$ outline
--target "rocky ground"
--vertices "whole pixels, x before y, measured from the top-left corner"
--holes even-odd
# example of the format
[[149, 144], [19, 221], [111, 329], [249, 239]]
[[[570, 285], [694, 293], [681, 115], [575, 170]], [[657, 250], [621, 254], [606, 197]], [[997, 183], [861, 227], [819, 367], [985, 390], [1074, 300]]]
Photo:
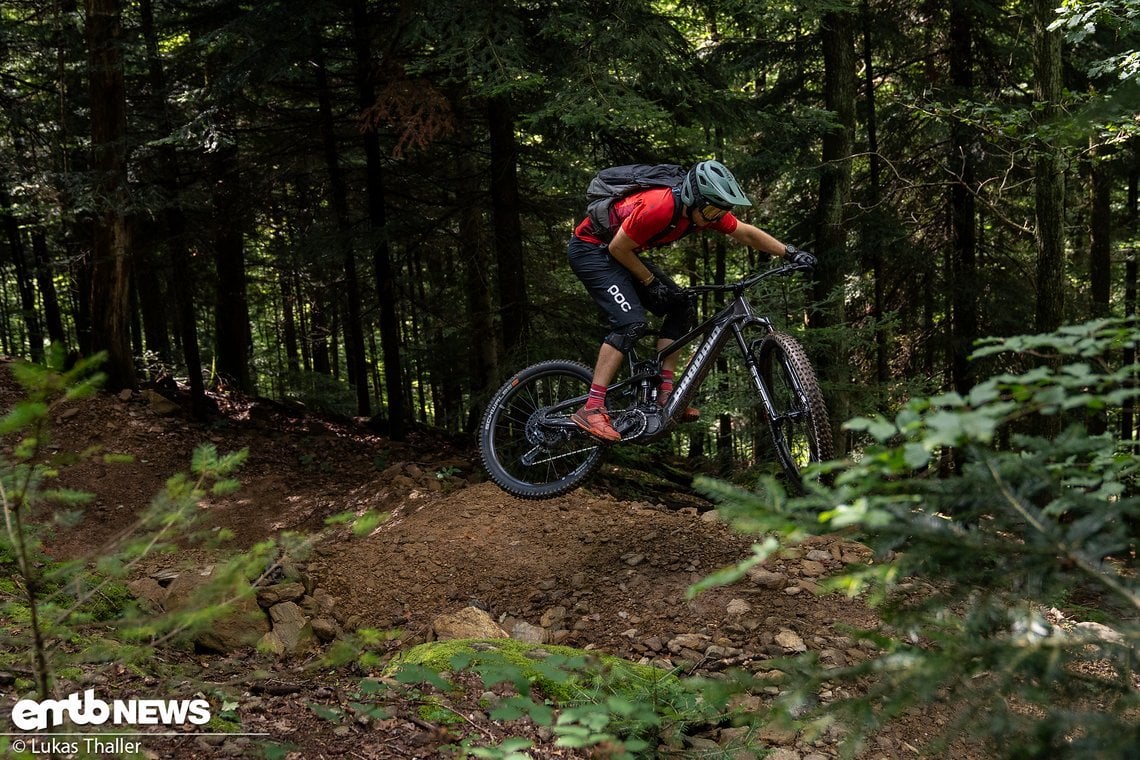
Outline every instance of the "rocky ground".
[[[875, 613], [860, 601], [818, 593], [820, 581], [850, 563], [873, 562], [864, 547], [840, 537], [823, 538], [779, 554], [738, 582], [688, 599], [686, 592], [695, 581], [748, 555], [755, 537], [734, 534], [701, 497], [630, 470], [607, 468], [590, 487], [544, 503], [516, 500], [485, 481], [472, 448], [422, 431], [397, 444], [351, 421], [333, 422], [263, 402], [220, 401], [219, 415], [207, 425], [190, 422], [178, 407], [151, 393], [106, 394], [55, 410], [53, 448], [62, 452], [96, 448], [133, 455], [128, 463], [84, 459], [62, 471], [63, 484], [96, 495], [79, 526], [56, 530], [48, 546], [55, 558], [97, 558], [127, 527], [172, 473], [187, 469], [193, 448], [207, 441], [223, 452], [249, 448], [238, 492], [200, 504], [210, 526], [234, 532], [228, 551], [240, 551], [285, 531], [316, 532], [330, 514], [376, 510], [389, 517], [363, 538], [335, 530], [306, 558], [277, 569], [248, 609], [255, 624], [216, 625], [195, 649], [169, 646], [141, 667], [113, 662], [90, 666], [62, 692], [90, 687], [153, 699], [204, 694], [235, 730], [264, 736], [147, 737], [136, 749], [150, 757], [260, 756], [267, 741], [296, 757], [442, 757], [461, 736], [476, 736], [490, 744], [521, 734], [534, 742], [531, 757], [574, 757], [573, 751], [555, 747], [549, 729], [489, 719], [483, 685], [446, 696], [447, 721], [423, 710], [422, 694], [392, 686], [378, 696], [361, 694], [362, 680], [381, 679], [385, 660], [408, 647], [445, 633], [448, 615], [475, 615], [515, 639], [591, 649], [692, 674], [714, 675], [735, 668], [771, 676], [772, 685], [753, 695], [757, 707], [780, 691], [772, 659], [811, 650], [825, 663], [846, 664], [868, 658], [868, 648], [851, 631], [876, 627]], [[132, 589], [152, 609], [178, 607], [181, 595], [206, 577], [221, 556], [197, 548], [153, 557], [134, 573]], [[948, 715], [914, 715], [875, 735], [857, 754], [873, 760], [924, 757]], [[837, 728], [814, 738], [772, 725], [758, 732], [776, 760], [824, 760], [840, 756], [845, 734]], [[663, 753], [732, 754], [745, 737], [733, 726], [706, 726], [674, 741]], [[362, 629], [386, 632], [371, 643], [374, 661], [332, 666], [321, 657]], [[985, 756], [957, 743], [946, 756], [966, 759]], [[7, 407], [17, 396], [5, 381], [0, 406]], [[16, 697], [8, 678], [3, 697], [9, 706]], [[843, 692], [823, 690], [819, 700], [837, 699]], [[361, 706], [369, 700], [383, 709], [370, 714]], [[241, 643], [259, 639], [262, 652]]]

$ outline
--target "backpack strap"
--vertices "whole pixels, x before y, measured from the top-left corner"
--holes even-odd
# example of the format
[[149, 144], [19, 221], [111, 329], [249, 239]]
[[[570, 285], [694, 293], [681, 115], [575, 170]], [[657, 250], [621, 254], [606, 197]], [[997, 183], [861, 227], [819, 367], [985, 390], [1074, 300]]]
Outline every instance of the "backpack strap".
[[[679, 223], [683, 209], [683, 204], [680, 197], [681, 191], [679, 187], [673, 187], [671, 191], [674, 203], [674, 209], [669, 224], [660, 232], [655, 235], [645, 244], [644, 248], [650, 248], [673, 232]], [[599, 222], [592, 212], [590, 216], [592, 230], [598, 238], [608, 243], [612, 241], [614, 233], [607, 227], [599, 227]], [[606, 202], [604, 209], [608, 215], [612, 205], [620, 199], [611, 199]], [[688, 235], [689, 230], [684, 234]]]
[[[661, 232], [654, 236], [646, 243], [645, 248], [651, 247], [666, 237], [674, 231], [679, 222], [683, 208], [683, 204], [680, 197], [681, 191], [679, 186], [671, 189], [674, 202], [674, 210], [670, 222]], [[687, 229], [685, 234], [689, 234]]]

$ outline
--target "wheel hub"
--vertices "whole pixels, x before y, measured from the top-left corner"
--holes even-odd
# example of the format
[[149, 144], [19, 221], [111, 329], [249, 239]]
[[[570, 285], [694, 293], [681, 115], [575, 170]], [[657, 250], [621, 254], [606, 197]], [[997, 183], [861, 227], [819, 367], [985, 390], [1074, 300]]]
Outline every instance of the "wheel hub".
[[548, 425], [546, 421], [546, 413], [544, 409], [539, 409], [530, 415], [525, 427], [525, 433], [528, 443], [535, 446], [551, 447], [565, 439], [565, 433], [558, 428]]

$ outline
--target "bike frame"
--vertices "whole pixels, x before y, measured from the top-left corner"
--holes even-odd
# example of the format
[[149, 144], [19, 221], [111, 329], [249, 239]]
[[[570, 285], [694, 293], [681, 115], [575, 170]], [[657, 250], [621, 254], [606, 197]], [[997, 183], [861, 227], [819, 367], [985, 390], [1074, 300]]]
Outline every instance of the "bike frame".
[[[803, 270], [798, 265], [782, 265], [731, 284], [694, 286], [685, 290], [693, 296], [703, 292], [724, 292], [732, 294], [732, 300], [721, 310], [655, 353], [652, 359], [639, 361], [632, 349], [628, 355], [632, 376], [608, 386], [607, 395], [618, 393], [641, 393], [636, 403], [643, 403], [660, 421], [654, 430], [637, 434], [622, 443], [643, 443], [657, 440], [671, 431], [675, 424], [674, 415], [686, 409], [728, 341], [735, 337], [755, 386], [760, 394], [768, 419], [774, 422], [774, 406], [770, 394], [748, 349], [744, 333], [745, 327], [758, 326], [768, 334], [775, 331], [769, 319], [755, 314], [745, 295], [746, 291], [764, 279]], [[666, 405], [658, 410], [655, 399], [650, 392], [658, 376], [664, 358], [682, 349], [702, 335], [706, 336], [696, 348], [684, 371], [675, 384], [673, 393]], [[585, 402], [585, 395], [563, 401], [544, 410], [544, 425], [578, 430], [565, 413]], [[612, 415], [622, 410], [611, 410]]]
[[[759, 393], [769, 419], [774, 415], [774, 405], [766, 385], [760, 377], [758, 367], [749, 351], [744, 332], [746, 327], [759, 327], [767, 334], [774, 332], [770, 319], [755, 314], [745, 295], [746, 291], [763, 279], [800, 270], [798, 266], [787, 265], [771, 269], [738, 282], [724, 285], [702, 285], [686, 289], [694, 295], [703, 292], [731, 292], [731, 302], [689, 332], [660, 349], [649, 362], [639, 362], [633, 350], [628, 354], [632, 376], [609, 386], [608, 393], [619, 391], [637, 383], [646, 391], [658, 374], [664, 358], [680, 350], [703, 334], [704, 338], [697, 346], [684, 371], [675, 383], [672, 395], [660, 412], [666, 423], [656, 432], [636, 437], [636, 441], [653, 441], [668, 433], [675, 424], [675, 416], [687, 408], [730, 338], [735, 338], [751, 377]], [[649, 401], [648, 393], [643, 392], [642, 400]]]

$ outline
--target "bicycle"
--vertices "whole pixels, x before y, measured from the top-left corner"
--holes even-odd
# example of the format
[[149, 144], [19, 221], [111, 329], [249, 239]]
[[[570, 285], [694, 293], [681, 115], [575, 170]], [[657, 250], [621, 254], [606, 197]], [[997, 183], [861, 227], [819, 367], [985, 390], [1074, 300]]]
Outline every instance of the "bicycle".
[[[578, 487], [600, 467], [609, 446], [655, 442], [670, 432], [731, 339], [735, 339], [760, 404], [762, 420], [769, 430], [779, 464], [792, 488], [802, 489], [802, 473], [808, 464], [832, 458], [832, 433], [823, 397], [807, 354], [793, 337], [776, 329], [769, 318], [756, 315], [744, 294], [762, 280], [811, 269], [788, 263], [726, 285], [701, 285], [683, 289], [687, 297], [695, 298], [701, 293], [732, 293], [732, 299], [724, 308], [646, 360], [639, 360], [632, 350], [629, 355], [630, 376], [608, 386], [606, 406], [622, 440], [611, 444], [600, 442], [574, 424], [569, 416], [585, 403], [593, 372], [582, 363], [566, 360], [547, 360], [523, 369], [503, 385], [491, 399], [480, 424], [479, 445], [484, 464], [491, 480], [506, 492], [526, 500], [558, 497]], [[703, 337], [664, 407], [656, 402], [662, 358], [699, 338]]]

